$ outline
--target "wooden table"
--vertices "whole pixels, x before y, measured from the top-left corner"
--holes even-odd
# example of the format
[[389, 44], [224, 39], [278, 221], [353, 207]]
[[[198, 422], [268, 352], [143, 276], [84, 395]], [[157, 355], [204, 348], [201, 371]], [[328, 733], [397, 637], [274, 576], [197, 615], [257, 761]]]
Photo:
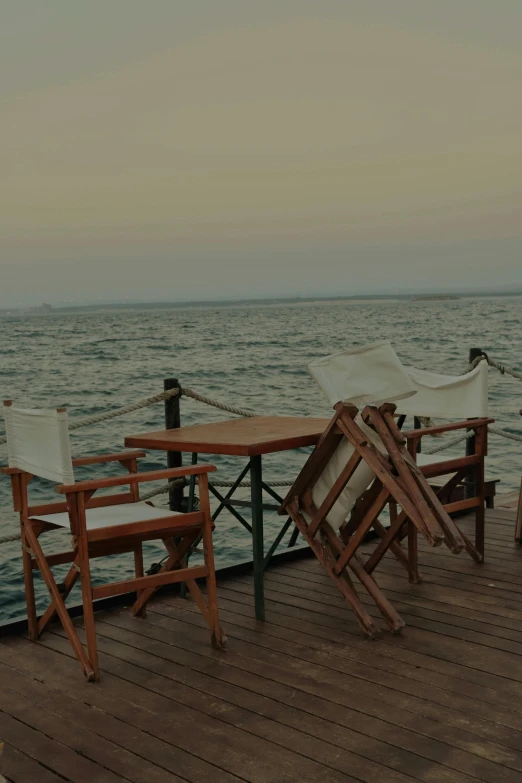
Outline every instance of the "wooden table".
[[[281, 541], [291, 523], [288, 519], [265, 556], [263, 525], [263, 489], [280, 503], [282, 499], [262, 479], [262, 455], [315, 445], [328, 424], [330, 419], [294, 417], [260, 416], [248, 418], [241, 418], [206, 424], [192, 425], [175, 429], [158, 431], [125, 437], [126, 447], [173, 452], [191, 452], [193, 463], [197, 461], [198, 454], [243, 456], [248, 458], [248, 463], [224, 497], [211, 483], [210, 489], [221, 502], [212, 518], [216, 519], [223, 508], [227, 508], [252, 534], [253, 559], [256, 619], [264, 620], [264, 570], [268, 561]], [[237, 511], [232, 500], [232, 496], [249, 471], [250, 472], [251, 492], [250, 504], [252, 525], [248, 524]]]

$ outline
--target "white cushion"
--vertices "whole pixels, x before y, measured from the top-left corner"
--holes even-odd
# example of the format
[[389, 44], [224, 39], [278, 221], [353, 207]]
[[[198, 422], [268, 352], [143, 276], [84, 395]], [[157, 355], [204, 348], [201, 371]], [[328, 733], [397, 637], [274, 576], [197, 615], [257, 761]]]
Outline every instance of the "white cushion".
[[[87, 529], [91, 530], [171, 517], [179, 515], [179, 513], [164, 509], [151, 506], [144, 502], [137, 502], [87, 509], [86, 514]], [[37, 520], [50, 523], [66, 528], [70, 528], [69, 514], [66, 512], [33, 517]]]

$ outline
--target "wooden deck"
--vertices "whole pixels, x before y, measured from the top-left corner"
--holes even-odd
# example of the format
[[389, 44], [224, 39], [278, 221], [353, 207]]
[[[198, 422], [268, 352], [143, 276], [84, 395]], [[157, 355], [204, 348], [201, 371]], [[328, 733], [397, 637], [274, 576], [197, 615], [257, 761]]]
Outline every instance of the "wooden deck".
[[399, 637], [384, 632], [379, 642], [361, 639], [351, 613], [314, 559], [302, 559], [276, 566], [267, 573], [267, 620], [263, 625], [254, 621], [252, 577], [240, 575], [220, 582], [221, 618], [229, 639], [227, 653], [212, 652], [200, 617], [189, 601], [166, 595], [151, 605], [147, 620], [133, 620], [127, 610], [116, 609], [100, 615], [97, 625], [103, 679], [99, 685], [86, 684], [58, 625], [36, 645], [19, 636], [4, 636], [0, 643], [0, 736], [6, 742], [1, 768], [8, 780], [18, 783], [122, 783], [231, 783], [238, 780], [253, 783], [336, 783], [341, 781], [455, 783], [521, 783], [522, 766], [522, 551], [513, 544], [514, 511], [501, 508], [488, 512], [487, 563], [479, 567], [464, 555], [453, 556], [443, 549], [422, 551], [423, 584], [410, 587], [401, 569], [388, 556], [378, 572], [379, 581], [408, 625]]

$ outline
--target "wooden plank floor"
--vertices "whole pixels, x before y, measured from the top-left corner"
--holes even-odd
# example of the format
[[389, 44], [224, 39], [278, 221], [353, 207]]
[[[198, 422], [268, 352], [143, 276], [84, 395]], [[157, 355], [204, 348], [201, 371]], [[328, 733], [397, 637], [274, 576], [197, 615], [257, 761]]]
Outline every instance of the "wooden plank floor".
[[103, 679], [99, 685], [86, 684], [58, 625], [36, 645], [21, 637], [4, 637], [0, 644], [0, 736], [5, 742], [2, 773], [14, 783], [122, 783], [231, 783], [238, 780], [253, 783], [333, 783], [349, 781], [396, 783], [473, 783], [519, 783], [522, 779], [522, 551], [513, 544], [514, 513], [510, 509], [488, 511], [487, 562], [479, 567], [463, 554], [457, 557], [442, 549], [421, 551], [423, 584], [410, 587], [397, 563], [386, 557], [378, 579], [408, 625], [398, 637], [385, 632], [377, 642], [362, 639], [350, 612], [315, 559], [301, 559], [271, 568], [266, 577], [267, 619], [263, 625], [253, 619], [253, 579], [249, 576], [221, 580], [219, 593], [222, 621], [228, 636], [228, 651], [218, 654], [209, 647], [207, 630], [191, 602], [167, 596], [152, 603], [146, 620], [134, 620], [126, 609], [100, 614], [97, 627]]

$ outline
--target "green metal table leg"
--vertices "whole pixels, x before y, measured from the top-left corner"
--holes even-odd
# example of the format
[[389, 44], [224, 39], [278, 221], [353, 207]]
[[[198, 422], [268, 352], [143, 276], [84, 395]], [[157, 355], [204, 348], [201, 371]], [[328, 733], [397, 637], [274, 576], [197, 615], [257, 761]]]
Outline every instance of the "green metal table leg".
[[265, 620], [264, 595], [264, 546], [263, 523], [262, 494], [262, 456], [252, 456], [250, 462], [252, 519], [253, 564], [254, 576], [255, 606], [255, 615], [257, 620]]
[[[191, 476], [189, 482], [189, 491], [187, 511], [192, 513], [194, 504], [196, 480], [196, 476]], [[179, 590], [180, 592], [180, 597], [186, 598], [187, 594], [187, 587], [185, 582], [181, 582]], [[198, 453], [192, 453], [191, 464], [194, 465], [198, 462]], [[185, 559], [186, 564], [188, 567], [191, 553], [190, 549], [186, 554]], [[194, 545], [197, 545], [197, 540]]]

